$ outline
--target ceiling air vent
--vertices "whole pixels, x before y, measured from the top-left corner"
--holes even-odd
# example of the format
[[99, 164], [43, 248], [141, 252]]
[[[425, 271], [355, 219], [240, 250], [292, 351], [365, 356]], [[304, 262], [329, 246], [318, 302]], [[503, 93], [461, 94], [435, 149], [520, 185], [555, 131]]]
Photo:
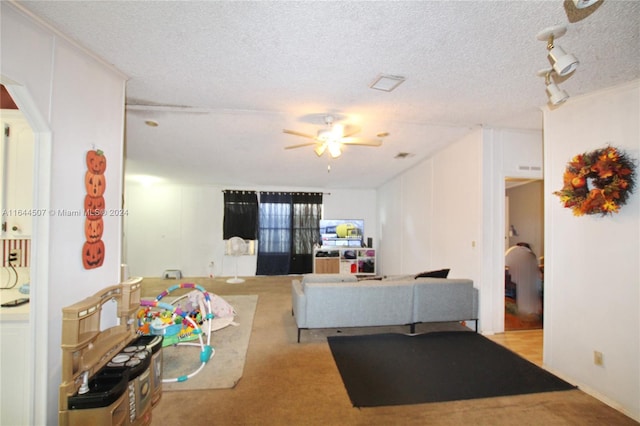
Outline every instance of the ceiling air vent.
[[394, 158], [397, 159], [404, 159], [413, 156], [413, 154], [405, 152], [398, 152], [400, 153], [396, 154]]
[[406, 80], [404, 76], [391, 75], [379, 74], [375, 79], [369, 86], [369, 88], [383, 91], [390, 92]]

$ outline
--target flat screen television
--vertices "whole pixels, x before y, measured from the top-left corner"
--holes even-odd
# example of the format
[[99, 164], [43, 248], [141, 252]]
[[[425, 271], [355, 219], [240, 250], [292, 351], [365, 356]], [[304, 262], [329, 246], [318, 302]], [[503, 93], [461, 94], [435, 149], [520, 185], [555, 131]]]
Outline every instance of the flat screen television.
[[319, 222], [321, 241], [321, 246], [335, 246], [362, 247], [364, 236], [364, 220], [360, 219], [324, 219]]

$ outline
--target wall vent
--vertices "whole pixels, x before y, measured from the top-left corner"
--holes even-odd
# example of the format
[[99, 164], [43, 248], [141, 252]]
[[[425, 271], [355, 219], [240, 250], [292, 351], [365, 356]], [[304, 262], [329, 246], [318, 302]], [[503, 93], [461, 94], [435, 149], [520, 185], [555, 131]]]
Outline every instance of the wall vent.
[[396, 159], [403, 159], [414, 156], [413, 155], [413, 154], [406, 152], [400, 152], [393, 157]]

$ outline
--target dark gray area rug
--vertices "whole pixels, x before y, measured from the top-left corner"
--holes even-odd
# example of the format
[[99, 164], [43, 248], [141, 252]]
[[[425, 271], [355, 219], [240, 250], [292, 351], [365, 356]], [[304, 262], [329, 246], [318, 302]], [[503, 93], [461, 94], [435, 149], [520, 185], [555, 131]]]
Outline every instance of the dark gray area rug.
[[454, 332], [436, 332], [416, 335], [396, 334], [384, 334], [353, 336], [329, 336], [328, 342], [335, 361], [353, 405], [357, 407], [367, 407], [438, 402], [575, 389], [575, 387], [498, 344], [477, 333], [452, 331]]

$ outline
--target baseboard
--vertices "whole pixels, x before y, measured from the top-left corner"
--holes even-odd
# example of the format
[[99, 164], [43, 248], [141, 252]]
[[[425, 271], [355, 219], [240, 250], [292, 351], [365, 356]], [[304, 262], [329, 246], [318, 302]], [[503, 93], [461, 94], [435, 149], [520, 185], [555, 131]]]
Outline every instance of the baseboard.
[[627, 416], [637, 422], [640, 422], [640, 413], [631, 413], [618, 403], [597, 391], [587, 385], [578, 382], [549, 367], [545, 364], [543, 364], [543, 368], [551, 373], [564, 380], [578, 387], [579, 390], [595, 398], [619, 412]]

